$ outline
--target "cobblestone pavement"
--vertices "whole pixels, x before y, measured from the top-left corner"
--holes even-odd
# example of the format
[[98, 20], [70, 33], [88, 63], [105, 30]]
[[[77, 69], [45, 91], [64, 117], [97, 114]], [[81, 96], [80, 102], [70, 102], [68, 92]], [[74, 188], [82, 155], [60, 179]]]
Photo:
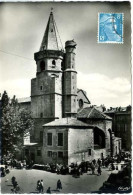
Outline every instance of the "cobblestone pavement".
[[[97, 191], [102, 185], [104, 181], [108, 178], [111, 173], [111, 172], [106, 169], [102, 169], [102, 175], [100, 176], [95, 175], [91, 175], [91, 172], [83, 174], [78, 178], [76, 178], [71, 175], [57, 175], [56, 173], [52, 173], [44, 171], [36, 170], [27, 170], [23, 169], [23, 170], [10, 169], [10, 173], [5, 176], [6, 177], [1, 178], [1, 193], [11, 193], [11, 189], [13, 188], [11, 181], [12, 176], [15, 176], [19, 186], [20, 186], [20, 193], [37, 193], [36, 189], [36, 185], [37, 181], [43, 179], [44, 183], [44, 193], [46, 193], [47, 188], [51, 186], [52, 193], [57, 193], [55, 194], [62, 193], [89, 193], [92, 191]], [[60, 191], [62, 192], [56, 191], [56, 188], [57, 180], [59, 179], [61, 180], [63, 189]]]

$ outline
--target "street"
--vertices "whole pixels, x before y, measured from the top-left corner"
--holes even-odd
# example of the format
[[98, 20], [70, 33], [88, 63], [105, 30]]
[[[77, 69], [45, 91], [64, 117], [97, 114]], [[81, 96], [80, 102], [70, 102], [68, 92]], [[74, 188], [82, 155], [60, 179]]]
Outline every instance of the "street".
[[[44, 193], [46, 193], [47, 188], [51, 186], [51, 193], [89, 193], [93, 191], [97, 191], [102, 186], [103, 182], [107, 180], [107, 179], [111, 173], [107, 168], [105, 169], [106, 168], [102, 169], [102, 174], [101, 176], [97, 176], [97, 172], [96, 171], [96, 175], [91, 175], [91, 171], [90, 173], [86, 173], [80, 176], [80, 178], [76, 178], [71, 175], [57, 175], [56, 173], [52, 173], [44, 171], [36, 170], [24, 170], [26, 169], [20, 170], [14, 169], [10, 169], [10, 173], [6, 175], [7, 176], [1, 178], [1, 193], [11, 193], [11, 189], [13, 188], [11, 181], [12, 176], [15, 176], [19, 186], [21, 187], [20, 193], [37, 193], [36, 189], [37, 181], [43, 179], [44, 185]], [[57, 180], [59, 179], [61, 180], [63, 189], [60, 192], [56, 190]]]

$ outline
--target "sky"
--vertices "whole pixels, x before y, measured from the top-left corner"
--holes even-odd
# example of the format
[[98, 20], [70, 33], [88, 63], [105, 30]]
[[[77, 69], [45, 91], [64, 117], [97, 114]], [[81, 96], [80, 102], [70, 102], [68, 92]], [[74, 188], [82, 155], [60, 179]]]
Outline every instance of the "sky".
[[[18, 98], [30, 96], [30, 91], [31, 79], [36, 76], [36, 64], [34, 60], [34, 53], [39, 51], [40, 46], [52, 6], [53, 9], [54, 17], [60, 36], [63, 45], [64, 47], [66, 41], [74, 39], [77, 44], [76, 53], [76, 68], [78, 72], [77, 79], [77, 87], [86, 91], [89, 99], [93, 105], [99, 105], [103, 104], [107, 107], [128, 106], [131, 102], [131, 31], [130, 8], [130, 4], [127, 2], [86, 2], [78, 3], [80, 2], [48, 3], [45, 2], [41, 3], [28, 3], [0, 3], [0, 80], [0, 93], [2, 93], [5, 89], [11, 98], [14, 94]], [[124, 13], [124, 44], [97, 43], [98, 30], [98, 13]]]

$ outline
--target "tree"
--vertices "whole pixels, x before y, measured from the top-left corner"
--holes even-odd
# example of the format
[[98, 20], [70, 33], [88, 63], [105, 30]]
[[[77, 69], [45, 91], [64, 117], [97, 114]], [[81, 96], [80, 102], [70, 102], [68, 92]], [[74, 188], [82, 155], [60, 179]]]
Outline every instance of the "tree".
[[2, 157], [5, 153], [7, 156], [9, 148], [11, 148], [12, 142], [11, 135], [10, 137], [11, 133], [11, 114], [10, 109], [9, 98], [6, 91], [5, 90], [2, 96], [2, 102], [1, 106], [2, 110], [1, 127], [1, 132], [2, 140], [1, 138], [2, 150]]
[[16, 150], [21, 150], [23, 146], [23, 140], [26, 135], [32, 131], [33, 127], [33, 120], [32, 120], [30, 112], [26, 110], [22, 109], [19, 108], [19, 105], [17, 100], [15, 96], [10, 100], [8, 96], [6, 91], [5, 90], [2, 96], [2, 116], [1, 121], [2, 145], [2, 156], [7, 155], [10, 153], [15, 154]]
[[32, 120], [31, 114], [30, 112], [24, 109], [19, 109], [15, 120], [16, 120], [16, 126], [14, 127], [17, 127], [16, 136], [17, 136], [16, 143], [17, 148], [22, 149], [23, 145], [24, 138], [32, 132], [34, 123], [33, 122], [33, 118]]

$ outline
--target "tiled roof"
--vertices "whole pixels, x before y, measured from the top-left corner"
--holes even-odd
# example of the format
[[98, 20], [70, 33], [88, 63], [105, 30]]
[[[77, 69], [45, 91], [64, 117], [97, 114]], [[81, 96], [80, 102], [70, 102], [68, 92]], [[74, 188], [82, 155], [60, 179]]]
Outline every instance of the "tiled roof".
[[68, 126], [83, 127], [93, 127], [93, 125], [88, 125], [88, 124], [76, 119], [77, 118], [61, 118], [63, 119], [58, 119], [49, 123], [48, 123], [42, 126], [45, 126], [43, 127], [50, 126], [50, 127], [53, 126]]
[[111, 119], [109, 120], [113, 119], [102, 112], [93, 107], [87, 107], [82, 109], [78, 112], [77, 117], [78, 118], [82, 118], [97, 119]]
[[20, 98], [18, 99], [18, 103], [22, 103], [31, 102], [31, 97], [23, 97], [25, 98]]

